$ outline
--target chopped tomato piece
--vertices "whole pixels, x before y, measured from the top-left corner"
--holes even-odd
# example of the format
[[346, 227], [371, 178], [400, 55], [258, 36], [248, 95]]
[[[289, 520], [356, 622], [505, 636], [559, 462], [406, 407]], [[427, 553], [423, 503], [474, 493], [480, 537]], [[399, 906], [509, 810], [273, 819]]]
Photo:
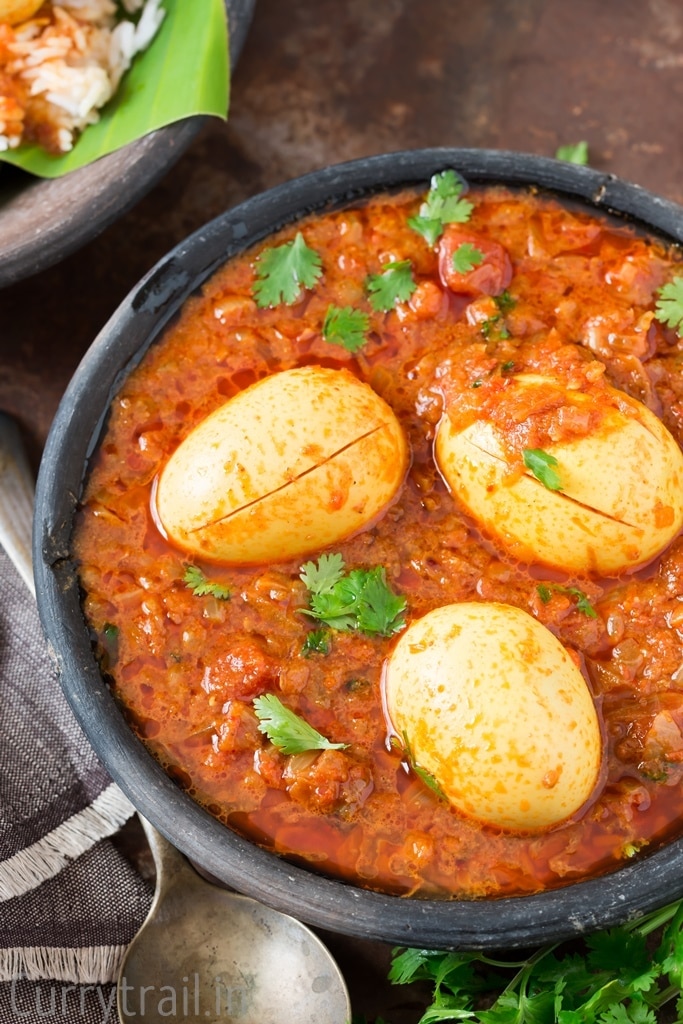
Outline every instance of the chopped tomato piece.
[[[449, 225], [445, 230], [439, 244], [439, 273], [442, 283], [456, 294], [484, 295], [498, 295], [507, 288], [512, 278], [512, 265], [507, 252], [503, 246], [496, 242], [473, 232], [463, 231], [458, 225]], [[463, 272], [456, 269], [454, 265], [454, 258], [461, 246], [467, 246], [470, 254], [475, 253], [469, 262], [475, 262], [478, 254], [481, 259], [470, 269]]]

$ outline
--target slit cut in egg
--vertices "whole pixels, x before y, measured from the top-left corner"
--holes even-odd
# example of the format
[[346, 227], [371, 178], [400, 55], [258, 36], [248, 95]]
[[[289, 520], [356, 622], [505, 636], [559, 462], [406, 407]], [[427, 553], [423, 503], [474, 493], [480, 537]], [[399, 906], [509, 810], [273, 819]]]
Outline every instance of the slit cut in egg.
[[[641, 403], [609, 386], [605, 391], [609, 405], [601, 410], [599, 427], [585, 436], [548, 444], [543, 452], [554, 460], [560, 483], [559, 490], [550, 490], [512, 454], [501, 430], [487, 419], [479, 419], [461, 429], [445, 414], [439, 426], [435, 442], [435, 459], [448, 486], [478, 522], [507, 551], [525, 562], [545, 564], [569, 573], [611, 575], [643, 565], [660, 553], [675, 537], [683, 525], [683, 454], [667, 428]], [[510, 381], [509, 391], [541, 389], [553, 382], [541, 376], [520, 374]], [[567, 392], [567, 404], [589, 405], [594, 396]]]
[[243, 390], [199, 423], [176, 449], [160, 473], [153, 494], [153, 514], [164, 535], [182, 550], [204, 560], [229, 565], [281, 562], [317, 551], [344, 539], [373, 524], [397, 497], [407, 472], [409, 454], [405, 434], [393, 411], [373, 389], [345, 370], [308, 366], [273, 374]]

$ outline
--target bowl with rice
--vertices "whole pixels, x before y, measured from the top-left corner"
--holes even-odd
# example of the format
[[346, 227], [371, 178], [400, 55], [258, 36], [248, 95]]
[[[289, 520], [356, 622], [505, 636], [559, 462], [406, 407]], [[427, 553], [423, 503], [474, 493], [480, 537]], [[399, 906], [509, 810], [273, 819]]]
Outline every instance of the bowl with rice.
[[[115, 95], [127, 71], [155, 38], [167, 12], [163, 0], [18, 0], [0, 0], [0, 152], [10, 155], [30, 145], [54, 156], [69, 154], [82, 133], [99, 121], [102, 111]], [[197, 115], [172, 123], [61, 177], [37, 178], [3, 162], [0, 166], [0, 287], [9, 285], [54, 264], [95, 236], [140, 199], [187, 148], [204, 122]], [[231, 65], [235, 64], [250, 24], [255, 0], [226, 0]]]
[[70, 151], [78, 134], [99, 118], [99, 111], [113, 96], [134, 57], [149, 46], [163, 19], [160, 0], [125, 0], [125, 14], [141, 13], [137, 23], [127, 17], [116, 20], [116, 5], [110, 0], [68, 0], [59, 6], [39, 0], [3, 0], [0, 4], [0, 33], [0, 66], [3, 75], [0, 97], [0, 150], [14, 149], [27, 141], [36, 142], [49, 152], [57, 154]]

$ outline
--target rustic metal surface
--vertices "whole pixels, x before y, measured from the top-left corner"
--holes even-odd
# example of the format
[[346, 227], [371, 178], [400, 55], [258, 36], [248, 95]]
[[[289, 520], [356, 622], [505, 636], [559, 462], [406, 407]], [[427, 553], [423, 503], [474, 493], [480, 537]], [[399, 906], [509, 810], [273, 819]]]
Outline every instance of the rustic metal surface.
[[[374, 5], [362, 0], [259, 0], [234, 83], [229, 124], [211, 123], [158, 185], [126, 215], [62, 264], [0, 292], [0, 406], [18, 417], [35, 467], [59, 400], [80, 358], [116, 306], [142, 274], [176, 242], [222, 210], [264, 188], [326, 164], [379, 152], [434, 145], [481, 146], [553, 155], [558, 145], [587, 139], [592, 165], [683, 203], [683, 137], [679, 131], [683, 85], [683, 7], [678, 0], [496, 0], [386, 0]], [[389, 950], [352, 939], [329, 940], [345, 972], [357, 1012], [380, 1013], [396, 1024], [413, 1019], [402, 992], [379, 984]], [[129, 830], [131, 850], [136, 848], [136, 834]]]

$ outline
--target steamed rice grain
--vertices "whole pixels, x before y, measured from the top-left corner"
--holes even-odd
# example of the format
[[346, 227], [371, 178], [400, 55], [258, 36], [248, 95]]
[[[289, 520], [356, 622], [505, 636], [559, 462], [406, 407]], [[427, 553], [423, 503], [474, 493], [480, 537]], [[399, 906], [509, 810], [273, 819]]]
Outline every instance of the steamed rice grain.
[[[69, 152], [81, 130], [99, 119], [99, 110], [111, 99], [134, 56], [149, 45], [165, 16], [159, 0], [124, 0], [123, 8], [112, 0], [61, 0], [57, 3], [45, 2], [31, 19], [13, 27], [0, 21], [0, 151], [15, 148], [23, 142], [37, 142], [51, 153]], [[138, 12], [140, 17], [134, 22], [130, 16]]]

